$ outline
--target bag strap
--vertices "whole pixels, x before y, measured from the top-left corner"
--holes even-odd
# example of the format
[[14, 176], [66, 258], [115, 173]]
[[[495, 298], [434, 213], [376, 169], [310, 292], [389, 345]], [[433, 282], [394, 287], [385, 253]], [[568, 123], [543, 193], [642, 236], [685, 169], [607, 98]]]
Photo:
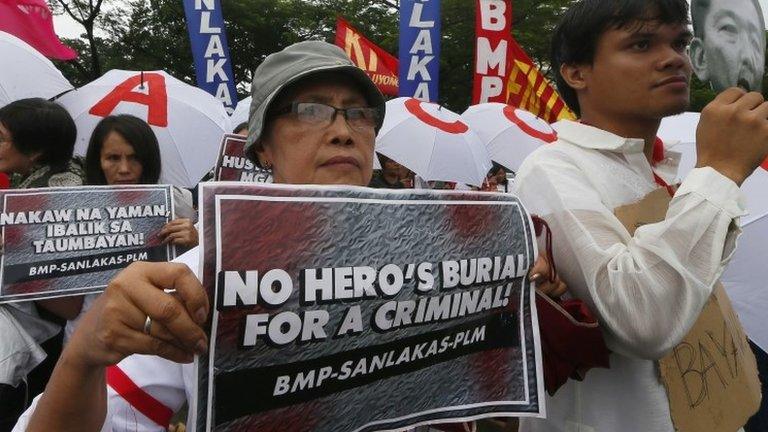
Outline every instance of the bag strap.
[[551, 268], [549, 275], [549, 282], [555, 282], [557, 275], [557, 271], [552, 248], [552, 230], [544, 219], [536, 215], [531, 215], [536, 237], [540, 237], [545, 232], [545, 248], [547, 256], [546, 258]]

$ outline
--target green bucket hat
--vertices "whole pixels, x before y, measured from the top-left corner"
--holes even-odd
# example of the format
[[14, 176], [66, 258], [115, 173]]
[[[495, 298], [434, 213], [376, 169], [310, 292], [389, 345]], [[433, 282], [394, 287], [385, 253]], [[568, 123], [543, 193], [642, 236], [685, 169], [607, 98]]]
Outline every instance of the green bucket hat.
[[249, 114], [248, 136], [245, 147], [245, 153], [249, 154], [251, 149], [261, 136], [264, 127], [265, 117], [272, 103], [281, 91], [288, 86], [299, 81], [321, 72], [340, 72], [346, 74], [358, 84], [363, 91], [365, 98], [371, 106], [380, 106], [383, 114], [385, 105], [385, 101], [383, 95], [366, 73], [355, 65], [341, 48], [323, 41], [305, 41], [291, 45], [276, 53], [271, 54], [259, 65], [254, 74], [251, 93], [252, 99]]

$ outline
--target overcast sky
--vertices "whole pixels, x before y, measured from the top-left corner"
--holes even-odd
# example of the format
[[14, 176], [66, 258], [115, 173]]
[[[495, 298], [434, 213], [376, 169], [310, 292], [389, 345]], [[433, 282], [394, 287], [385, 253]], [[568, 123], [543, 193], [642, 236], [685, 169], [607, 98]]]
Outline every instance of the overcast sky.
[[[83, 27], [66, 15], [62, 15], [54, 17], [54, 24], [56, 32], [60, 37], [73, 38], [77, 38], [83, 31]], [[766, 17], [766, 22], [768, 22], [768, 0], [760, 0], [761, 6], [762, 4], [763, 13]], [[113, 2], [116, 0], [108, 0], [107, 1]]]
[[62, 16], [54, 16], [54, 28], [56, 32], [59, 37], [68, 38], [77, 38], [83, 30], [82, 26], [73, 20], [68, 16], [60, 15]]

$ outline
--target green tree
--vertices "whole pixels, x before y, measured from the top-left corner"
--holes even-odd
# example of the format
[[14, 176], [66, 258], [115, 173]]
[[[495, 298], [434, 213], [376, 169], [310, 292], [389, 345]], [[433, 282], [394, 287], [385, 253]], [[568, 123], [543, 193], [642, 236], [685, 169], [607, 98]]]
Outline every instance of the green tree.
[[335, 35], [335, 24], [337, 15], [345, 17], [383, 47], [390, 51], [397, 45], [397, 18], [396, 4], [387, 0], [238, 0], [227, 0], [223, 5], [223, 12], [226, 20], [230, 51], [234, 66], [234, 73], [237, 81], [243, 83], [239, 88], [242, 96], [251, 80], [253, 71], [263, 60], [266, 56], [291, 44], [302, 40], [317, 39], [333, 42]]
[[[440, 102], [453, 110], [462, 111], [471, 103], [472, 92], [475, 31], [475, 2], [464, 0], [442, 0], [442, 35], [440, 85]], [[515, 39], [545, 74], [550, 72], [548, 66], [550, 36], [561, 14], [573, 0], [514, 0], [512, 31]]]
[[84, 40], [65, 40], [80, 53], [80, 59], [68, 63], [64, 69], [74, 76], [73, 81], [77, 83], [84, 81], [89, 81], [98, 77], [102, 74], [102, 62], [100, 51], [102, 43], [95, 33], [102, 10], [103, 0], [48, 0], [48, 4], [53, 14], [57, 15], [65, 14], [83, 26], [84, 32]]
[[[392, 3], [387, 0], [228, 0], [222, 1], [233, 71], [241, 98], [247, 95], [254, 68], [268, 55], [298, 41], [310, 39], [334, 40], [336, 14], [344, 16], [364, 27], [372, 37], [387, 39], [390, 47], [397, 44], [397, 15]], [[120, 69], [137, 70], [163, 69], [178, 78], [195, 84], [195, 73], [183, 5], [179, 0], [131, 0], [94, 19], [105, 38], [95, 38], [100, 70]], [[84, 73], [78, 63], [61, 64], [62, 71], [76, 85], [81, 85], [101, 75], [91, 72]], [[92, 49], [84, 40], [67, 40], [83, 55]]]
[[692, 78], [690, 88], [690, 111], [700, 112], [706, 105], [714, 99], [717, 94], [708, 84], [702, 82], [694, 75]]
[[118, 8], [103, 20], [110, 43], [104, 50], [105, 54], [104, 69], [145, 70], [165, 70], [175, 77], [192, 84], [194, 83], [194, 69], [183, 6], [180, 1], [158, 0], [131, 0]]
[[[183, 5], [180, 0], [128, 0], [108, 5], [112, 8], [105, 11], [101, 0], [49, 0], [56, 13], [68, 13], [85, 27], [81, 39], [65, 41], [81, 53], [80, 61], [59, 64], [64, 74], [76, 85], [82, 85], [96, 78], [104, 71], [112, 69], [149, 70], [162, 69], [192, 85], [196, 82]], [[222, 0], [233, 70], [240, 99], [247, 95], [254, 70], [266, 56], [298, 41], [310, 39], [319, 39], [334, 42], [336, 16], [343, 16], [375, 43], [398, 57], [399, 0]], [[439, 102], [455, 111], [463, 111], [471, 102], [475, 37], [475, 2], [471, 0], [442, 0], [440, 79]], [[514, 0], [513, 21], [513, 36], [547, 77], [554, 78], [548, 62], [550, 39], [554, 28], [562, 13], [575, 0]], [[691, 88], [691, 110], [700, 111], [716, 94], [703, 83], [694, 78]], [[768, 77], [764, 89], [768, 95]]]

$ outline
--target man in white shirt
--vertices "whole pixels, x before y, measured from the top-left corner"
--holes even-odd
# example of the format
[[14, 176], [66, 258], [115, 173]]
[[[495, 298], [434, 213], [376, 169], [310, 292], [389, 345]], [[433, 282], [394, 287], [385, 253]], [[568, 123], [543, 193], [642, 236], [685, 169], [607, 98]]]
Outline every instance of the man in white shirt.
[[768, 105], [760, 94], [729, 88], [704, 110], [698, 132], [698, 164], [675, 193], [664, 221], [642, 226], [632, 236], [614, 215], [614, 208], [640, 201], [644, 196], [674, 180], [679, 156], [665, 151], [655, 136], [662, 118], [684, 111], [688, 104], [691, 64], [686, 51], [691, 38], [686, 0], [581, 0], [570, 7], [555, 32], [552, 49], [558, 87], [567, 104], [581, 117], [581, 122], [562, 122], [556, 125], [560, 140], [535, 152], [523, 164], [516, 178], [515, 190], [532, 213], [543, 215], [553, 230], [554, 259], [573, 296], [585, 300], [598, 315], [612, 353], [610, 370], [592, 369], [583, 382], [570, 382], [547, 402], [548, 420], [524, 420], [520, 430], [554, 432], [673, 431], [668, 399], [654, 364], [687, 335], [734, 250], [739, 231], [735, 220], [745, 212], [739, 186], [765, 158], [768, 151]]

